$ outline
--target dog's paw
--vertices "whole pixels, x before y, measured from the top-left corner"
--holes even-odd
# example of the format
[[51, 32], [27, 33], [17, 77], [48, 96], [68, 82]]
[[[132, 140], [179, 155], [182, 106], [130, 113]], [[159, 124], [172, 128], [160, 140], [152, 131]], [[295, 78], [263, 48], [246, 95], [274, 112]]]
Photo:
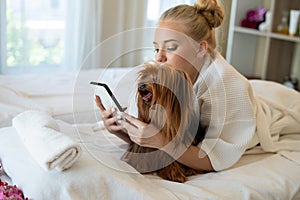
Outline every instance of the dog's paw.
[[178, 176], [176, 177], [172, 177], [170, 181], [179, 182], [179, 183], [183, 183], [187, 181], [187, 177], [185, 176]]
[[189, 169], [185, 169], [185, 175], [188, 176], [198, 175], [199, 174], [203, 174], [203, 171], [199, 170], [194, 170], [196, 169], [187, 168]]
[[176, 182], [183, 183], [187, 181], [187, 178], [181, 169], [164, 170], [163, 168], [163, 170], [158, 172], [157, 175], [164, 179]]

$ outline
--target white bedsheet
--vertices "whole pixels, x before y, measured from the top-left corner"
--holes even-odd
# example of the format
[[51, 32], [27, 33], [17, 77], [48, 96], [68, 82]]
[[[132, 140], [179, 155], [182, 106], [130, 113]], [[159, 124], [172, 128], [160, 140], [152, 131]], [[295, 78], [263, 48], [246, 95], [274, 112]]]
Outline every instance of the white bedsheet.
[[[190, 177], [190, 180], [183, 184], [167, 181], [151, 175], [142, 176], [131, 167], [118, 159], [127, 147], [124, 142], [108, 133], [96, 123], [100, 116], [99, 109], [95, 107], [93, 92], [88, 82], [100, 80], [109, 84], [123, 106], [127, 106], [130, 91], [135, 79], [135, 68], [111, 68], [76, 72], [45, 74], [40, 75], [4, 76], [0, 75], [0, 127], [5, 127], [0, 129], [0, 157], [7, 173], [10, 177], [13, 184], [17, 184], [24, 192], [26, 196], [35, 200], [46, 200], [53, 199], [57, 200], [82, 199], [139, 199], [243, 199], [276, 199], [281, 200], [300, 199], [300, 152], [282, 152], [282, 154], [254, 154], [244, 155], [240, 161], [232, 168], [218, 173], [211, 173]], [[39, 167], [31, 157], [19, 139], [15, 129], [10, 127], [12, 118], [18, 114], [29, 109], [43, 110], [51, 113], [53, 117], [64, 121], [59, 121], [61, 126], [67, 130], [74, 139], [80, 140], [84, 139], [84, 150], [82, 155], [72, 167], [64, 172], [52, 171], [48, 172]], [[78, 123], [77, 129], [70, 125], [64, 122]], [[1, 175], [1, 178], [9, 178]], [[79, 136], [76, 130], [81, 133]]]
[[61, 72], [45, 74], [8, 75], [0, 75], [0, 127], [10, 126], [12, 118], [23, 111], [30, 109], [35, 109], [49, 112], [56, 118], [72, 123], [84, 123], [97, 122], [99, 115], [99, 109], [95, 108], [94, 101], [93, 90], [89, 83], [91, 81], [101, 81], [106, 83], [111, 87], [122, 106], [127, 106], [130, 88], [132, 87], [135, 77], [133, 74], [136, 67], [130, 68], [113, 68], [89, 70], [84, 70], [73, 72]]
[[85, 148], [81, 158], [75, 163], [73, 167], [63, 172], [52, 171], [47, 172], [38, 166], [31, 158], [18, 137], [15, 130], [11, 127], [4, 128], [0, 129], [0, 154], [5, 170], [12, 179], [13, 183], [22, 188], [26, 196], [33, 199], [42, 200], [54, 199], [58, 200], [81, 199], [157, 199], [281, 199], [300, 199], [300, 164], [293, 161], [300, 157], [300, 153], [293, 153], [293, 160], [288, 159], [278, 154], [269, 154], [247, 155], [243, 156], [240, 162], [236, 164], [233, 168], [217, 173], [210, 173], [191, 177], [186, 183], [179, 183], [163, 180], [155, 176], [151, 175], [144, 176], [139, 174], [131, 167], [119, 159], [126, 147], [124, 142], [108, 133], [97, 124], [78, 125], [76, 128], [63, 122], [59, 121], [60, 128], [65, 130], [73, 138], [81, 141]]

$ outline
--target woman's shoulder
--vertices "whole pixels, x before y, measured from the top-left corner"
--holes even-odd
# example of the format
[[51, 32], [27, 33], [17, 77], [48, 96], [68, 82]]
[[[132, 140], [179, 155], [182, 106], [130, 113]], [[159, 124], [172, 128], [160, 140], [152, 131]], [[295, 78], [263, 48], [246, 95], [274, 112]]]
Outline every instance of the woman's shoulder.
[[215, 56], [214, 58], [209, 65], [205, 69], [201, 71], [196, 82], [195, 81], [195, 85], [205, 85], [213, 87], [214, 86], [225, 85], [229, 87], [234, 87], [235, 85], [241, 87], [249, 87], [250, 85], [249, 80], [235, 69], [231, 64], [227, 62], [223, 56], [219, 53], [215, 51]]
[[249, 82], [248, 81], [248, 79], [243, 75], [232, 65], [219, 53], [216, 53], [215, 62], [214, 61], [213, 65], [220, 74], [224, 74], [222, 75], [225, 76], [234, 77], [243, 81]]
[[217, 56], [211, 64], [207, 69], [206, 72], [199, 75], [197, 82], [194, 85], [194, 90], [196, 94], [197, 99], [200, 99], [208, 103], [214, 99], [217, 99], [225, 104], [231, 104], [235, 102], [243, 105], [250, 104], [255, 107], [255, 97], [253, 89], [248, 79], [243, 76], [226, 61], [223, 57]]

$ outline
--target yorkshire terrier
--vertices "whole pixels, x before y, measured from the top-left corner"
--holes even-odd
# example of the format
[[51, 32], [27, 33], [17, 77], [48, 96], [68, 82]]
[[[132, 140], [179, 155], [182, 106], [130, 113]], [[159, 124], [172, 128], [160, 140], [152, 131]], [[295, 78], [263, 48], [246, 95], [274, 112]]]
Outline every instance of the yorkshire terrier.
[[[143, 69], [139, 71], [138, 80], [137, 98], [138, 114], [138, 119], [146, 123], [160, 128], [160, 131], [168, 141], [174, 142], [174, 151], [175, 153], [177, 144], [182, 143], [187, 148], [191, 145], [196, 145], [203, 140], [205, 133], [201, 127], [199, 121], [199, 117], [195, 112], [195, 103], [192, 83], [188, 75], [183, 71], [175, 69], [168, 65], [155, 62], [148, 62]], [[193, 169], [178, 162], [168, 154], [162, 150], [140, 146], [132, 142], [123, 156], [122, 159], [134, 167], [142, 174], [155, 173], [160, 177], [167, 180], [178, 182], [186, 182], [188, 176], [194, 175], [202, 173], [202, 171]]]

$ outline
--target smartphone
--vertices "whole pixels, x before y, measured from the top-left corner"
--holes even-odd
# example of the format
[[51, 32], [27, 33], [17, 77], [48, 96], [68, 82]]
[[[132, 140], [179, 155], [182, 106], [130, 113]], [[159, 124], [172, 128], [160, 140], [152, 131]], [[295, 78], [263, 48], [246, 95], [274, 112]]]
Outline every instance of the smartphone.
[[[123, 109], [110, 89], [105, 83], [95, 82], [90, 82], [90, 84], [95, 85], [100, 87], [96, 87], [95, 94], [99, 96], [104, 107], [107, 109], [117, 106], [119, 112], [124, 112], [125, 110]], [[129, 123], [133, 126], [137, 128], [139, 127], [137, 126], [131, 122], [127, 119], [125, 118], [124, 120]]]
[[114, 107], [116, 106], [119, 112], [124, 112], [124, 110], [120, 104], [117, 100], [115, 96], [107, 84], [98, 82], [93, 82], [93, 80], [90, 84], [98, 86], [95, 90], [95, 94], [99, 96], [103, 105], [106, 108], [104, 109], [109, 109]]

